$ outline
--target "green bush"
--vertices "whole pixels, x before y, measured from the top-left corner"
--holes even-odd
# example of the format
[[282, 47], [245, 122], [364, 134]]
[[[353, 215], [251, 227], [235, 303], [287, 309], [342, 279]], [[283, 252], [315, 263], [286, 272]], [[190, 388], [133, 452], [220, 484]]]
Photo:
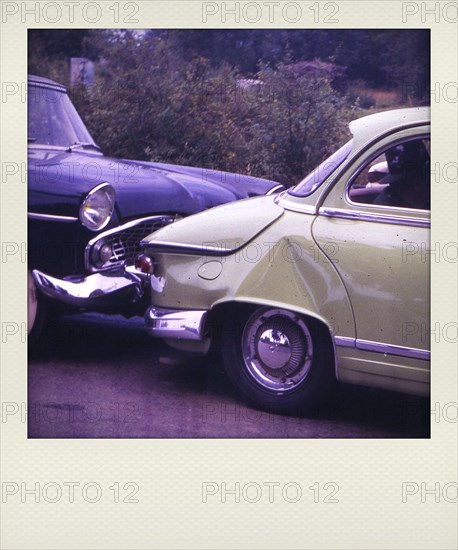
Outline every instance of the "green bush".
[[98, 57], [96, 85], [87, 89], [80, 86], [70, 90], [73, 101], [97, 142], [108, 155], [120, 157], [197, 166], [271, 178], [287, 185], [295, 184], [342, 143], [352, 114], [344, 97], [333, 88], [333, 81], [342, 74], [342, 68], [317, 61], [293, 65], [289, 59], [274, 67], [263, 65], [253, 79], [245, 79], [235, 67], [224, 64], [215, 67], [204, 57], [195, 55], [185, 60], [167, 37], [152, 35], [140, 39], [130, 32], [115, 33], [106, 31], [90, 35], [91, 44]]

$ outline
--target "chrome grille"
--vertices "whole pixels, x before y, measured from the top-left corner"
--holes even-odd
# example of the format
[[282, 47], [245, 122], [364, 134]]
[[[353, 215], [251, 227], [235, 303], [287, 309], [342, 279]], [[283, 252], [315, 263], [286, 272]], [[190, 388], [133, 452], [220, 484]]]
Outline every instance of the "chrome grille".
[[[91, 240], [87, 246], [85, 255], [86, 267], [89, 271], [98, 271], [121, 265], [133, 265], [135, 257], [141, 252], [140, 242], [150, 234], [164, 226], [173, 222], [175, 218], [172, 216], [154, 216], [156, 217], [146, 218], [139, 220], [135, 220], [126, 224], [103, 233]], [[109, 245], [112, 251], [110, 258], [103, 262], [100, 260], [99, 251], [105, 245]]]

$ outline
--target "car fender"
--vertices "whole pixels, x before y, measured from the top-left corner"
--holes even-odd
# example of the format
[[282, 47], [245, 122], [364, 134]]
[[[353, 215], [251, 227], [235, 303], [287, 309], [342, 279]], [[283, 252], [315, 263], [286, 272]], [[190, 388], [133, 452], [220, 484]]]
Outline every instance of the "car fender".
[[154, 246], [148, 251], [158, 264], [158, 271], [152, 278], [153, 304], [158, 307], [215, 311], [224, 304], [244, 302], [283, 308], [318, 319], [328, 327], [332, 335], [355, 339], [355, 326], [353, 314], [346, 290], [332, 262], [320, 249], [313, 239], [311, 228], [315, 216], [287, 211], [283, 215], [253, 239], [231, 254], [224, 256], [182, 253], [179, 247], [175, 253], [171, 251], [154, 254]]
[[[226, 278], [231, 281], [225, 295], [211, 303], [211, 309], [214, 313], [222, 306], [235, 303], [243, 303], [276, 308], [283, 308], [316, 319], [325, 325], [332, 336], [336, 336], [352, 338], [356, 336], [353, 312], [348, 297], [347, 292], [334, 266], [315, 244], [311, 236], [300, 236], [296, 235], [276, 241], [265, 255], [251, 265], [251, 269], [243, 269], [244, 277], [237, 276], [237, 266], [225, 266]], [[282, 224], [278, 221], [275, 226]]]

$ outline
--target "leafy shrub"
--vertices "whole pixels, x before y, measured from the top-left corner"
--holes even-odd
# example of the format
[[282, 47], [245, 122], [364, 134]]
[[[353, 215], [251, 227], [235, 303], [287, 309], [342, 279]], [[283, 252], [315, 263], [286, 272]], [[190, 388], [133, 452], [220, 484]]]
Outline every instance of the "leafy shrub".
[[91, 44], [99, 59], [96, 85], [87, 89], [80, 86], [70, 89], [73, 101], [96, 140], [106, 154], [113, 156], [204, 167], [272, 178], [288, 185], [296, 183], [341, 144], [347, 131], [347, 123], [353, 117], [346, 100], [336, 88], [335, 82], [342, 82], [344, 68], [317, 60], [304, 63], [291, 63], [290, 59], [274, 67], [263, 65], [253, 79], [244, 78], [235, 67], [224, 64], [214, 67], [206, 57], [195, 55], [185, 60], [166, 35], [151, 35], [140, 37], [130, 32], [104, 31], [90, 35]]

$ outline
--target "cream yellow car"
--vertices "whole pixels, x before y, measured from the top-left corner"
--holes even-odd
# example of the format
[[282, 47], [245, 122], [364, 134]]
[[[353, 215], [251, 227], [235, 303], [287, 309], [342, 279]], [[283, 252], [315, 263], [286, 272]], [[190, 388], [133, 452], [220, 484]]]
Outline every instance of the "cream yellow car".
[[143, 241], [144, 253], [137, 258], [137, 269], [150, 278], [152, 304], [145, 316], [147, 331], [176, 347], [206, 353], [212, 344], [221, 351], [228, 377], [243, 397], [263, 409], [291, 411], [315, 406], [324, 396], [333, 380], [428, 396], [430, 381], [429, 321], [430, 311], [428, 254], [430, 238], [430, 109], [422, 107], [376, 113], [350, 123], [351, 139], [296, 186], [275, 196], [258, 197], [215, 208], [164, 227]]

